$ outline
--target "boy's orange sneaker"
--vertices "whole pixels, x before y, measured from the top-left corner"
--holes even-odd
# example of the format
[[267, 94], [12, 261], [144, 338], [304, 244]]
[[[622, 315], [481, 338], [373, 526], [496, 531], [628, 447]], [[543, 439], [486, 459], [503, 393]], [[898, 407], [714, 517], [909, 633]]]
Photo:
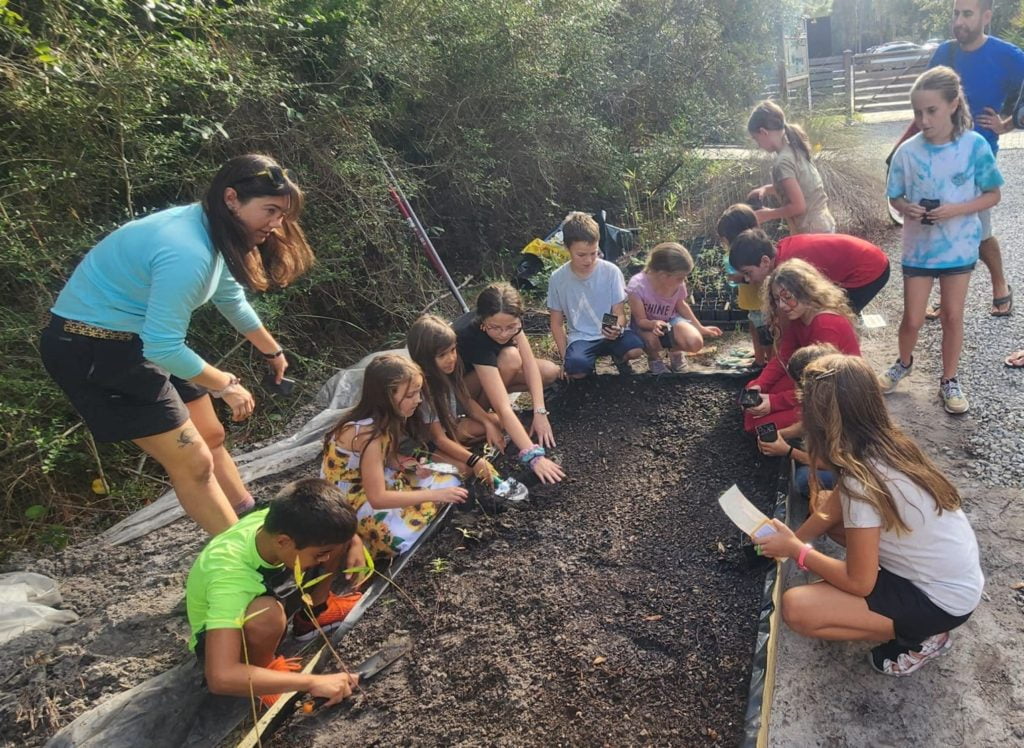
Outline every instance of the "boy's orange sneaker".
[[[361, 592], [354, 592], [341, 596], [329, 592], [325, 609], [316, 616], [317, 622], [325, 634], [338, 628], [361, 597]], [[301, 610], [293, 617], [292, 632], [295, 639], [301, 642], [307, 641], [319, 635], [317, 629], [309, 619], [306, 610]]]
[[[279, 655], [265, 666], [267, 669], [284, 672], [298, 672], [302, 667], [300, 658], [289, 658]], [[259, 697], [263, 706], [269, 708], [280, 698], [280, 694], [267, 694]]]

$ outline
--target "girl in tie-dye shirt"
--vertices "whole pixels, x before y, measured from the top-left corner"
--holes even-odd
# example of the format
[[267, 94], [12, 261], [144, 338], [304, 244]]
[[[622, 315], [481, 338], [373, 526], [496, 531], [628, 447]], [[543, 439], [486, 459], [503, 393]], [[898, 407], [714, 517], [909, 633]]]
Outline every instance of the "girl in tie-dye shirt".
[[886, 193], [892, 206], [904, 215], [902, 264], [904, 280], [904, 310], [899, 332], [899, 359], [880, 377], [883, 391], [889, 392], [911, 371], [914, 351], [934, 279], [939, 279], [941, 299], [942, 367], [939, 394], [947, 413], [964, 413], [969, 406], [956, 375], [963, 337], [963, 313], [970, 275], [978, 259], [982, 232], [979, 212], [997, 205], [1003, 180], [987, 140], [971, 129], [971, 118], [957, 74], [944, 65], [927, 71], [918, 78], [911, 92], [914, 120], [921, 132], [903, 143], [893, 156]]

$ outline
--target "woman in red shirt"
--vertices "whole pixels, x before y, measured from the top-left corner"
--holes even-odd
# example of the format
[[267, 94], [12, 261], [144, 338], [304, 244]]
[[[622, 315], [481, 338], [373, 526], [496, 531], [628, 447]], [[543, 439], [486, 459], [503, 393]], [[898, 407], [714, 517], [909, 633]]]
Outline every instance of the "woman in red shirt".
[[777, 341], [775, 353], [759, 376], [746, 386], [750, 389], [758, 389], [762, 393], [760, 403], [744, 410], [744, 429], [751, 434], [762, 423], [774, 423], [779, 430], [800, 420], [795, 383], [788, 375], [786, 367], [791, 356], [798, 349], [811, 344], [831, 343], [840, 353], [860, 356], [859, 342], [853, 326], [853, 316], [844, 290], [832, 283], [812, 265], [800, 259], [792, 259], [778, 265], [765, 280], [762, 294], [765, 318]]

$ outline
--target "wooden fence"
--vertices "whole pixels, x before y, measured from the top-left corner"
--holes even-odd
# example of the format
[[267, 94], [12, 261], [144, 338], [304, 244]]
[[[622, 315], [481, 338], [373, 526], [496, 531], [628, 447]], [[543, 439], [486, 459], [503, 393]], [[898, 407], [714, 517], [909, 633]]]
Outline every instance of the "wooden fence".
[[843, 55], [810, 60], [806, 94], [813, 109], [828, 103], [841, 102], [848, 115], [858, 112], [872, 112], [910, 109], [909, 92], [915, 79], [924, 71], [931, 56], [932, 51], [864, 54], [854, 54], [848, 51]]

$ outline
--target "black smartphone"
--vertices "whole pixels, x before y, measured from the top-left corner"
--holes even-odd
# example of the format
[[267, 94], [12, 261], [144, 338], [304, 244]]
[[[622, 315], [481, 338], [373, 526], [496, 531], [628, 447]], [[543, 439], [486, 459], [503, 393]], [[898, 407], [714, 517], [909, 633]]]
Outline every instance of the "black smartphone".
[[[929, 211], [936, 209], [940, 206], [940, 199], [932, 199], [924, 198], [919, 201], [919, 205]], [[921, 225], [934, 225], [934, 222], [924, 215], [921, 220]]]
[[776, 441], [778, 437], [777, 425], [773, 423], [766, 423], [757, 426], [756, 431], [758, 438], [763, 442], [767, 443]]
[[668, 330], [660, 336], [660, 342], [663, 348], [667, 350], [673, 349], [676, 345], [674, 337], [674, 332], [671, 325]]
[[739, 400], [739, 404], [744, 408], [752, 407], [761, 403], [761, 394], [759, 390], [753, 389], [745, 389], [740, 393]]
[[283, 378], [280, 383], [276, 383], [274, 373], [268, 372], [262, 380], [262, 386], [274, 395], [280, 395], [287, 396], [291, 394], [295, 385], [295, 381], [287, 378]]
[[605, 313], [602, 318], [602, 327], [614, 328], [618, 326], [619, 322], [617, 315]]

